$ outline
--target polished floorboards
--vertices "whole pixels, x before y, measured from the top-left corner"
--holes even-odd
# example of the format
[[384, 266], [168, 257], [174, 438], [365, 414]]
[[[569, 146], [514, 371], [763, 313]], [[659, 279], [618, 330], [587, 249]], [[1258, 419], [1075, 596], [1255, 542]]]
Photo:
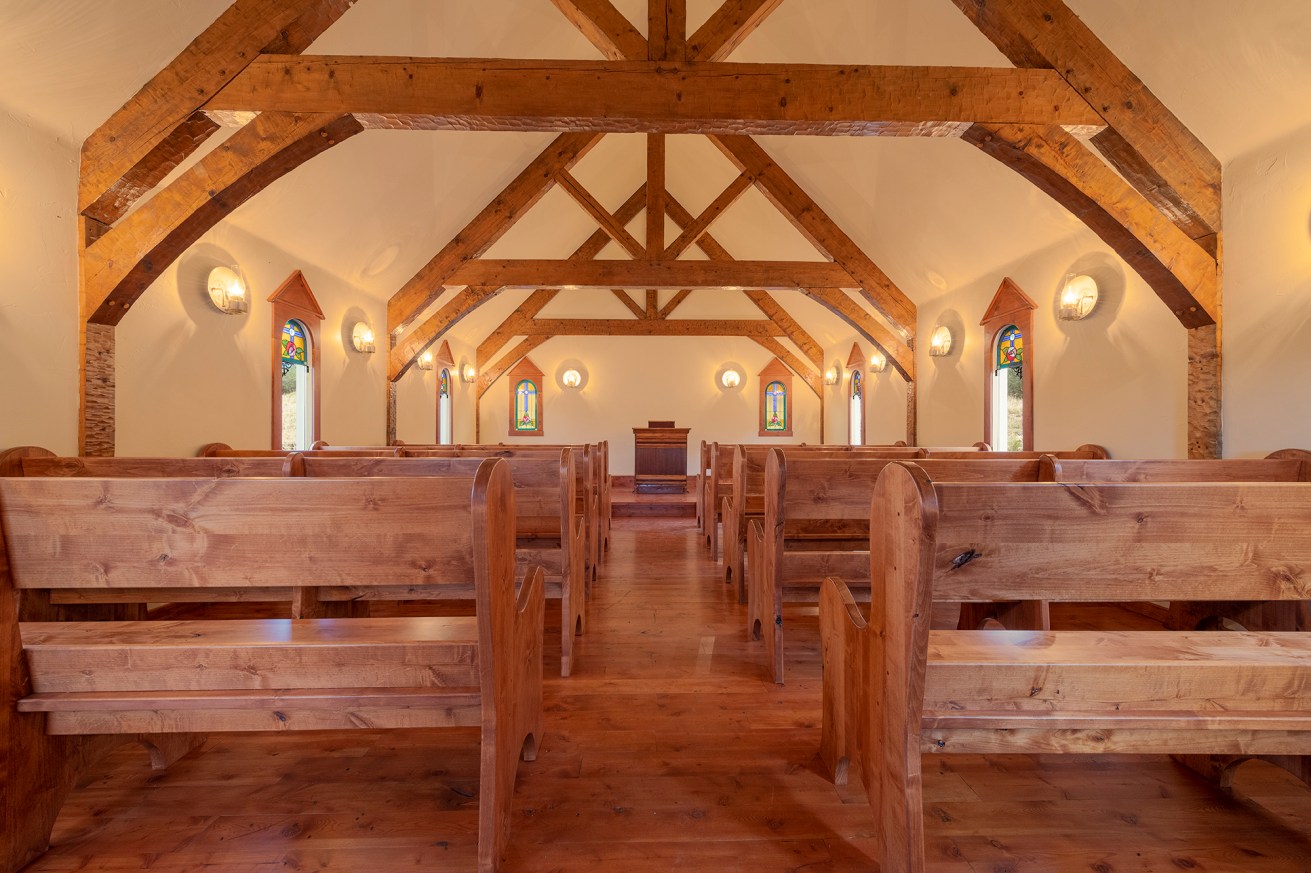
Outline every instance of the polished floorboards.
[[[690, 518], [622, 518], [614, 521], [612, 545], [591, 599], [587, 633], [578, 640], [574, 676], [558, 677], [558, 630], [547, 633], [545, 734], [537, 761], [520, 765], [506, 873], [693, 871], [864, 871], [876, 870], [872, 812], [857, 790], [836, 791], [819, 764], [820, 674], [814, 609], [789, 611], [788, 685], [776, 686], [767, 678], [760, 644], [746, 641], [744, 612], [701, 546]], [[478, 796], [476, 730], [215, 736], [164, 772], [153, 772], [141, 747], [124, 747], [96, 766], [73, 794], [56, 827], [53, 847], [29, 871], [358, 871], [474, 871]], [[1164, 757], [945, 756], [924, 761], [930, 867], [942, 873], [1140, 873], [1144, 871], [1311, 871], [1311, 789], [1265, 763], [1244, 764], [1233, 796], [1217, 791]]]

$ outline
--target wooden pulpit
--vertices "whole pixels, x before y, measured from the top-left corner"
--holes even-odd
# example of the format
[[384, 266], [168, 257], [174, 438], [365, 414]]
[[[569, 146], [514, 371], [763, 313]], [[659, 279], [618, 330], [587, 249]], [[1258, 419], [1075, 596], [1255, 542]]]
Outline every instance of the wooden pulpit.
[[676, 428], [673, 421], [648, 421], [648, 427], [634, 427], [635, 491], [641, 493], [685, 493], [687, 489], [687, 438], [690, 428]]

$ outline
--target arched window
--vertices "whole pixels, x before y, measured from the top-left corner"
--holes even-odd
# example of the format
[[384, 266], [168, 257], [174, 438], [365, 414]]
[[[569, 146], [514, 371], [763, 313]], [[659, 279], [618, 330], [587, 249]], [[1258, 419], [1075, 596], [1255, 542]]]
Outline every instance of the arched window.
[[1008, 277], [1002, 283], [980, 323], [984, 330], [984, 352], [985, 441], [999, 451], [1030, 451], [1033, 447], [1034, 416], [1032, 314], [1037, 305]]
[[509, 436], [544, 436], [543, 418], [544, 408], [542, 391], [543, 373], [529, 358], [524, 357], [507, 374], [510, 391], [509, 402]]
[[867, 363], [867, 359], [858, 344], [854, 343], [846, 365], [850, 375], [848, 399], [849, 423], [849, 444], [855, 446], [863, 445], [865, 437], [865, 400], [864, 369]]
[[438, 443], [442, 445], [449, 445], [453, 443], [451, 380], [449, 368], [443, 367], [439, 373], [438, 394]]
[[793, 431], [791, 402], [792, 373], [778, 358], [774, 358], [759, 374], [761, 386], [760, 403], [760, 436], [791, 436]]
[[313, 418], [312, 397], [312, 382], [313, 374], [310, 367], [309, 340], [305, 326], [297, 320], [291, 319], [283, 323], [281, 334], [281, 433], [280, 449], [288, 450], [299, 450], [308, 449], [313, 441], [311, 437], [311, 423]]
[[324, 317], [301, 272], [296, 270], [268, 299], [273, 305], [272, 448], [289, 450], [307, 449], [320, 438], [321, 390], [319, 375], [320, 351], [316, 333]]
[[993, 414], [991, 433], [997, 439], [996, 446], [1000, 451], [1021, 451], [1023, 444], [1023, 411], [1024, 405], [1023, 376], [1023, 333], [1013, 324], [1004, 327], [998, 335], [995, 347], [991, 406]]

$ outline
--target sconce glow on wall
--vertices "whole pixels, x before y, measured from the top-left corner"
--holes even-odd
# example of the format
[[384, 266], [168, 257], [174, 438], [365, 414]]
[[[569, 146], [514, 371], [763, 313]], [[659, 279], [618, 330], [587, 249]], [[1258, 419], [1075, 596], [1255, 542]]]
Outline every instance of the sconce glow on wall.
[[477, 371], [473, 364], [466, 363], [461, 370], [461, 379], [466, 383], [473, 383], [477, 376]]
[[208, 293], [211, 301], [216, 308], [227, 314], [240, 314], [248, 312], [249, 306], [245, 284], [237, 270], [233, 268], [221, 266], [211, 269], [207, 282]]
[[729, 389], [738, 387], [741, 383], [741, 373], [733, 367], [729, 367], [723, 371], [720, 377], [721, 384], [724, 388]]
[[877, 351], [871, 354], [869, 362], [869, 371], [875, 373], [882, 373], [886, 369], [887, 363], [887, 357]]
[[1070, 321], [1080, 320], [1088, 316], [1096, 306], [1099, 298], [1099, 291], [1096, 281], [1089, 275], [1076, 275], [1069, 279], [1062, 290], [1058, 312], [1058, 319]]
[[840, 364], [835, 363], [823, 373], [823, 378], [825, 385], [834, 385], [838, 383], [842, 376], [842, 368]]
[[571, 368], [564, 371], [561, 376], [562, 384], [567, 388], [575, 389], [580, 387], [582, 382], [582, 375], [578, 369]]
[[953, 343], [953, 337], [949, 328], [945, 325], [941, 325], [931, 334], [930, 342], [929, 355], [937, 357], [946, 356], [950, 353]]
[[373, 353], [376, 347], [374, 335], [371, 327], [363, 322], [355, 323], [352, 333], [352, 345], [357, 352], [364, 353]]
[[429, 371], [433, 370], [435, 365], [432, 351], [426, 351], [420, 355], [417, 361], [417, 367], [421, 370]]

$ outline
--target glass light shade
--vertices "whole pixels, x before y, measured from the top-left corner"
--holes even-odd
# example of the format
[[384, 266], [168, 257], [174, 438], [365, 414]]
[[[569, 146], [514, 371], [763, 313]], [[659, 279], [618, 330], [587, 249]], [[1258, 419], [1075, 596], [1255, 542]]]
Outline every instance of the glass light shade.
[[432, 351], [426, 351], [417, 359], [417, 367], [421, 370], [432, 371], [435, 365]]
[[573, 367], [564, 371], [561, 377], [563, 385], [568, 388], [577, 388], [581, 385], [582, 379], [581, 372]]
[[465, 364], [461, 371], [461, 377], [464, 382], [471, 383], [476, 379], [477, 373], [476, 369], [473, 364]]
[[951, 332], [947, 326], [944, 325], [937, 327], [931, 336], [929, 352], [930, 356], [945, 356], [950, 353], [953, 343], [953, 338]]
[[887, 360], [885, 356], [880, 353], [876, 352], [871, 355], [869, 363], [869, 368], [870, 372], [879, 373], [883, 372], [886, 368], [887, 364]]
[[723, 372], [720, 381], [724, 388], [734, 388], [741, 384], [741, 374], [737, 371], [733, 369], [728, 369]]
[[1096, 281], [1088, 275], [1078, 275], [1071, 278], [1066, 284], [1061, 294], [1058, 316], [1061, 320], [1079, 320], [1088, 316], [1096, 306], [1099, 298], [1099, 292]]
[[208, 277], [207, 286], [209, 297], [215, 307], [226, 314], [240, 314], [248, 311], [248, 302], [246, 289], [240, 274], [233, 268], [220, 266], [211, 270]]
[[359, 322], [354, 327], [352, 333], [352, 344], [355, 350], [362, 353], [373, 353], [375, 350], [375, 340], [372, 328], [363, 322]]
[[828, 385], [833, 385], [837, 383], [839, 376], [837, 369], [832, 367], [824, 372], [824, 383]]

